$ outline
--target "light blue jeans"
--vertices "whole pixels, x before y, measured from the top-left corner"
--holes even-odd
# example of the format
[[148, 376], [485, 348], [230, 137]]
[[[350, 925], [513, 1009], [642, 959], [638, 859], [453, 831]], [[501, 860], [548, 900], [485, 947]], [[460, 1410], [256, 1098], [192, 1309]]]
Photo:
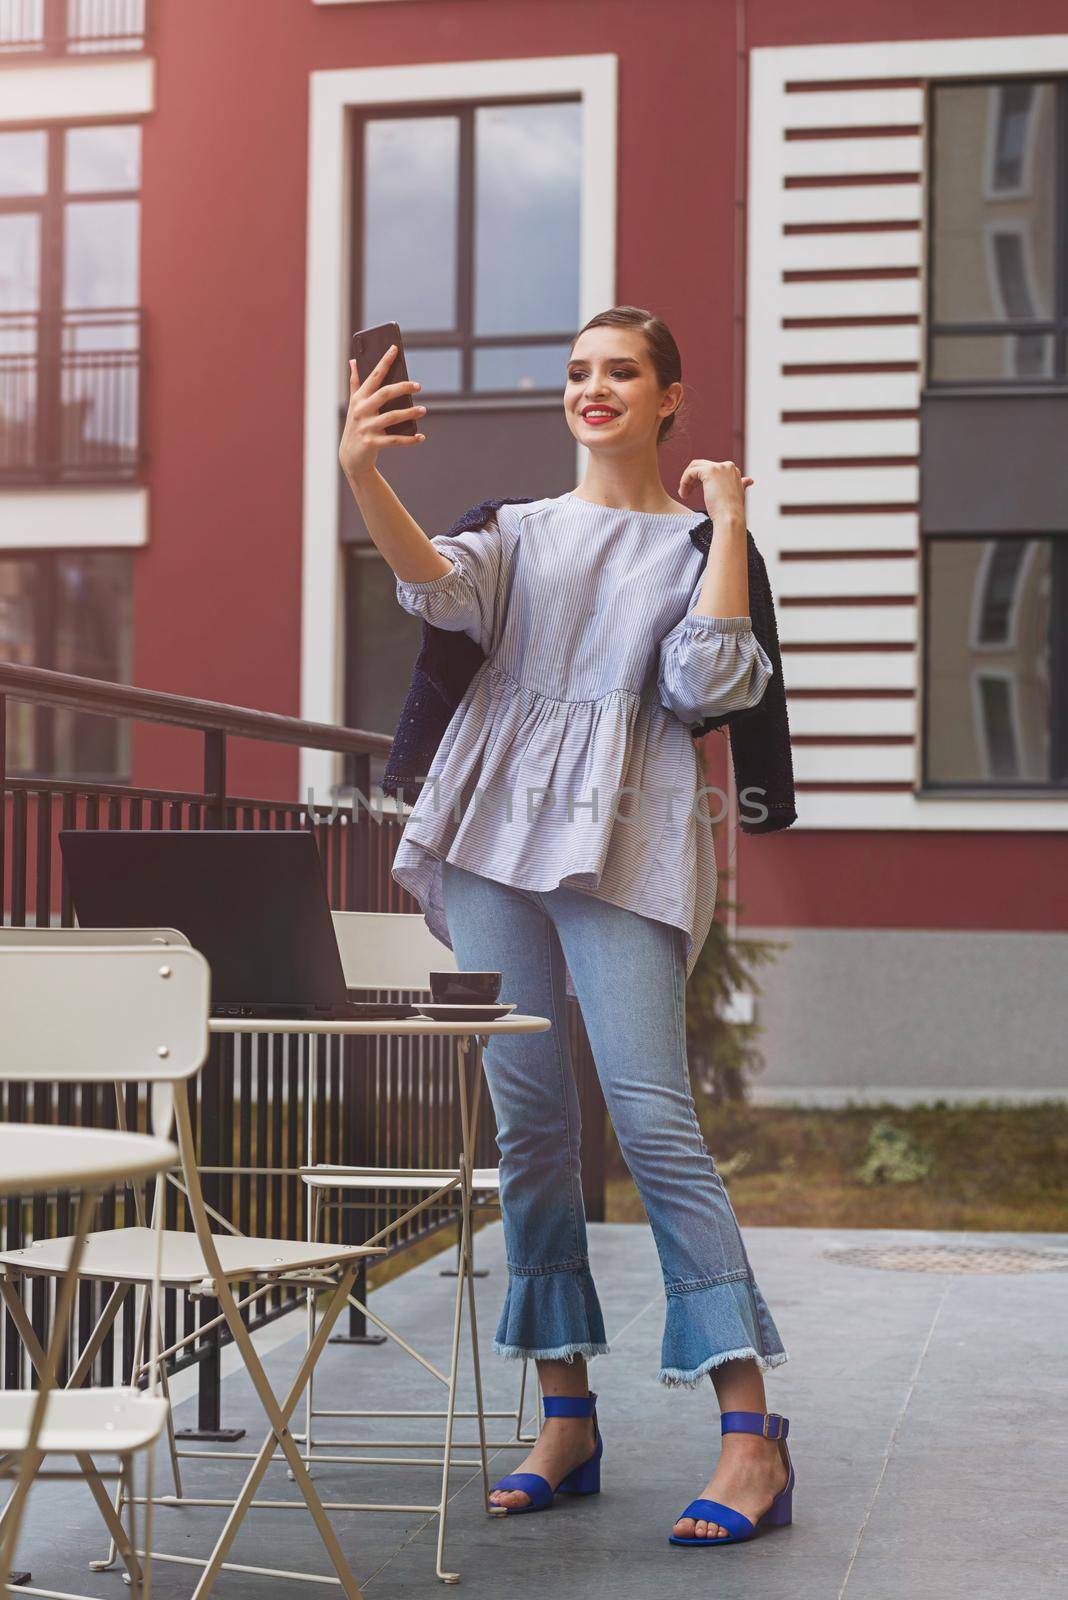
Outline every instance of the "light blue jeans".
[[510, 1280], [492, 1349], [504, 1357], [570, 1360], [609, 1352], [602, 1313], [590, 1268], [580, 1166], [580, 1110], [569, 1052], [565, 962], [571, 973], [613, 1127], [643, 1202], [658, 1249], [667, 1301], [659, 1378], [664, 1384], [696, 1386], [713, 1367], [731, 1359], [752, 1357], [763, 1371], [788, 1359], [753, 1273], [734, 1211], [698, 1125], [689, 1077], [685, 1023], [685, 936], [682, 930], [564, 885], [543, 892], [512, 887], [445, 862], [442, 889], [450, 937], [461, 969], [502, 971], [501, 998], [553, 1022], [551, 1031], [489, 1038], [483, 1064], [498, 1127], [502, 1216]]

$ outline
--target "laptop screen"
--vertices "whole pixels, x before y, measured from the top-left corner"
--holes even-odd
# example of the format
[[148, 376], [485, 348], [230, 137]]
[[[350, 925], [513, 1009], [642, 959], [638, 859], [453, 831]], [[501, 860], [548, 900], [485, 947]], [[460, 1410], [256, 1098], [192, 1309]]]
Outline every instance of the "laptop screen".
[[171, 927], [183, 932], [210, 963], [213, 1004], [288, 1004], [329, 1007], [345, 1003], [346, 986], [316, 839], [310, 831], [272, 832], [209, 830], [183, 832], [59, 831], [58, 836], [79, 926], [97, 928]]

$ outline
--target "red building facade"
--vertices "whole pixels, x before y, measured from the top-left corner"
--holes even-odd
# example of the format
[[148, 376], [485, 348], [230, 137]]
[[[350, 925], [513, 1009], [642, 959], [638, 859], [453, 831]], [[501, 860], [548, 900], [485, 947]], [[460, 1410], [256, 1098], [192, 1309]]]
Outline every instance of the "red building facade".
[[[559, 494], [583, 472], [559, 404], [567, 342], [592, 313], [618, 302], [650, 306], [670, 323], [683, 353], [688, 420], [662, 451], [668, 487], [693, 455], [736, 459], [753, 478], [748, 515], [776, 591], [797, 778], [799, 822], [785, 834], [753, 839], [724, 828], [722, 893], [738, 900], [738, 927], [785, 943], [759, 999], [769, 1092], [1048, 1092], [1066, 1081], [1057, 973], [1068, 950], [1068, 473], [1059, 444], [1068, 417], [1068, 42], [1060, 6], [1029, 0], [1010, 20], [992, 4], [938, 3], [917, 23], [892, 5], [745, 6], [678, 0], [162, 0], [113, 0], [110, 13], [41, 2], [0, 45], [0, 654], [154, 688], [392, 733], [418, 636], [339, 479], [336, 453], [352, 329], [396, 316], [429, 407], [426, 445], [379, 463], [428, 533], [487, 495]], [[181, 785], [195, 769], [197, 750], [168, 729], [136, 729], [125, 743], [54, 713], [8, 730], [15, 765]], [[231, 758], [236, 792], [324, 798], [343, 776], [329, 758], [247, 746]], [[710, 737], [709, 781], [728, 781], [722, 741]]]

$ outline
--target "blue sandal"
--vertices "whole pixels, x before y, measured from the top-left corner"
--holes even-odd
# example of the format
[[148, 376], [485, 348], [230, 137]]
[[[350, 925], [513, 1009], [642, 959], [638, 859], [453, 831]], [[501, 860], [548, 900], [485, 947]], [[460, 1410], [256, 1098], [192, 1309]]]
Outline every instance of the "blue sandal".
[[522, 1491], [530, 1497], [531, 1504], [513, 1508], [490, 1502], [490, 1513], [518, 1514], [549, 1509], [554, 1505], [554, 1493], [584, 1495], [600, 1492], [600, 1464], [603, 1451], [603, 1443], [596, 1417], [596, 1393], [591, 1392], [586, 1397], [544, 1396], [543, 1406], [545, 1417], [559, 1416], [578, 1417], [593, 1416], [596, 1430], [596, 1445], [593, 1455], [570, 1472], [558, 1485], [555, 1491], [544, 1477], [538, 1474], [519, 1472], [506, 1475], [491, 1487], [490, 1493], [497, 1489]]
[[792, 1502], [795, 1474], [786, 1440], [789, 1429], [789, 1420], [778, 1413], [764, 1413], [737, 1410], [721, 1413], [721, 1434], [736, 1431], [749, 1432], [780, 1441], [780, 1450], [788, 1467], [788, 1481], [755, 1524], [742, 1513], [715, 1500], [699, 1498], [691, 1502], [675, 1521], [687, 1518], [712, 1522], [729, 1530], [727, 1534], [703, 1538], [669, 1535], [669, 1542], [679, 1545], [698, 1546], [724, 1545], [752, 1538], [757, 1532], [771, 1527], [789, 1525], [792, 1521]]

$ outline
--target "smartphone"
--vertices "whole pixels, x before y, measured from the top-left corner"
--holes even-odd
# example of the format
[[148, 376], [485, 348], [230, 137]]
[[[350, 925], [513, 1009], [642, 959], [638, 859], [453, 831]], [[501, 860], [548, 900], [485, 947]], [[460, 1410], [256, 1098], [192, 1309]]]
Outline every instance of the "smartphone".
[[[397, 347], [395, 356], [382, 381], [383, 385], [408, 380], [408, 374], [400, 327], [393, 321], [358, 331], [353, 335], [352, 347], [361, 384], [367, 378], [392, 343]], [[380, 409], [382, 413], [396, 409], [406, 410], [419, 402], [416, 391], [400, 394], [384, 402]], [[424, 419], [409, 418], [386, 427], [387, 432], [415, 436], [420, 430], [417, 422]]]

